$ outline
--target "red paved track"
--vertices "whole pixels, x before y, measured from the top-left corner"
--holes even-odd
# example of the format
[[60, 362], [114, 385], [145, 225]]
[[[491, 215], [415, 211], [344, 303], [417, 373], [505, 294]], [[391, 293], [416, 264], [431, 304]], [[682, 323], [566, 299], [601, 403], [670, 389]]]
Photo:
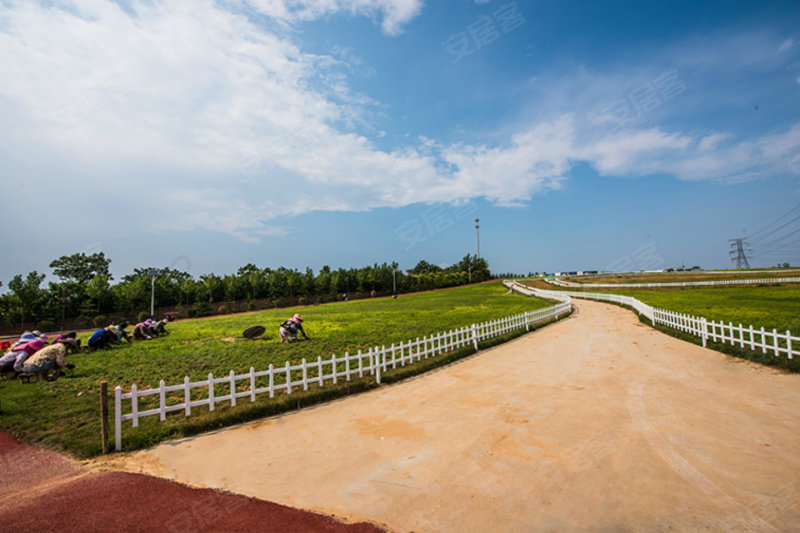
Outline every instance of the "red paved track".
[[155, 531], [176, 532], [258, 531], [269, 532], [323, 532], [376, 533], [382, 530], [368, 523], [344, 524], [323, 515], [307, 512], [249, 497], [207, 489], [200, 489], [145, 475], [117, 472], [91, 473], [81, 468], [79, 464], [56, 453], [23, 444], [8, 434], [0, 432], [0, 529], [4, 532], [87, 532], [106, 531], [149, 532]]

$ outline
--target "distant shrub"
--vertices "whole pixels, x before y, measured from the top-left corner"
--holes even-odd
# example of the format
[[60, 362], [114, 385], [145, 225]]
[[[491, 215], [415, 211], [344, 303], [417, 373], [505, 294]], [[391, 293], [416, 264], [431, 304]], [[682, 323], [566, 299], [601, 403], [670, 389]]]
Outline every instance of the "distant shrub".
[[187, 312], [187, 316], [192, 317], [198, 317], [207, 316], [212, 314], [212, 308], [208, 302], [196, 302]]
[[43, 332], [50, 332], [56, 330], [56, 325], [54, 321], [49, 319], [41, 320], [38, 325], [38, 329]]
[[230, 312], [230, 310], [228, 306], [224, 304], [217, 307], [217, 313], [220, 314], [226, 314]]
[[92, 322], [93, 326], [99, 328], [104, 327], [108, 325], [108, 317], [105, 315], [96, 315], [92, 320]]
[[150, 317], [150, 313], [145, 311], [143, 311], [138, 314], [138, 322], [142, 322], [144, 321]]
[[250, 301], [249, 299], [247, 306], [248, 310], [252, 311], [257, 309], [258, 307], [255, 300], [251, 299]]

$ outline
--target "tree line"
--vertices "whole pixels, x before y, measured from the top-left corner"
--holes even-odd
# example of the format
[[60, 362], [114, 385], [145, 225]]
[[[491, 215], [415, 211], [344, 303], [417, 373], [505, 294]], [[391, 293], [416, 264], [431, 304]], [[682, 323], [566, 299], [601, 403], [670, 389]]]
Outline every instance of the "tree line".
[[488, 280], [492, 277], [486, 260], [469, 254], [450, 267], [443, 268], [422, 260], [411, 270], [401, 271], [396, 262], [348, 269], [324, 266], [316, 273], [309, 267], [303, 271], [281, 267], [274, 269], [248, 264], [239, 268], [236, 273], [227, 275], [205, 274], [195, 278], [190, 273], [170, 268], [136, 268], [115, 283], [110, 271], [111, 259], [102, 252], [92, 254], [78, 253], [60, 257], [49, 264], [57, 281], [49, 281], [46, 287], [41, 286], [47, 276], [36, 271], [14, 276], [8, 283], [6, 293], [0, 296], [0, 324], [5, 328], [31, 329], [37, 324], [42, 331], [71, 326], [104, 326], [112, 316], [134, 321], [149, 313], [152, 281], [156, 309], [172, 308], [183, 316], [202, 316], [219, 313], [343, 300], [345, 293], [350, 299], [379, 296], [449, 287]]

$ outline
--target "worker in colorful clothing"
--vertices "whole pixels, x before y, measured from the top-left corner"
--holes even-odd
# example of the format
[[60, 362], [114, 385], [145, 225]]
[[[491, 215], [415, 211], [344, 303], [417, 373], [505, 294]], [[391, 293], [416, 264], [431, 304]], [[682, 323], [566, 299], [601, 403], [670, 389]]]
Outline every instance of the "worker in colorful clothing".
[[22, 366], [25, 361], [34, 354], [46, 346], [47, 336], [37, 337], [34, 336], [34, 339], [15, 346], [0, 358], [0, 372], [9, 372], [13, 370], [16, 372], [21, 372]]
[[55, 338], [51, 344], [54, 344], [58, 342], [63, 339], [69, 338], [74, 339], [76, 339], [77, 335], [78, 334], [74, 331], [63, 334], [61, 334]]
[[119, 329], [115, 326], [108, 326], [108, 327], [98, 330], [90, 337], [87, 344], [89, 349], [94, 350], [105, 348], [110, 348], [112, 344], [114, 344], [118, 342]]
[[39, 350], [27, 359], [22, 366], [22, 370], [21, 374], [24, 376], [31, 376], [35, 375], [46, 376], [54, 367], [59, 375], [63, 368], [74, 368], [73, 364], [67, 363], [65, 357], [68, 351], [79, 351], [80, 347], [75, 339], [64, 339], [55, 344], [47, 346]]
[[124, 321], [119, 324], [115, 326], [108, 326], [111, 327], [117, 327], [117, 343], [122, 344], [123, 339], [129, 343], [133, 342], [131, 337], [125, 329], [128, 325], [127, 321]]
[[310, 340], [303, 328], [301, 324], [303, 320], [298, 312], [291, 318], [285, 321], [280, 325], [279, 332], [281, 343], [296, 340], [298, 331], [304, 335], [305, 339]]
[[[22, 334], [19, 340], [16, 341], [13, 346], [16, 347], [31, 341], [41, 338], [42, 334], [37, 330], [31, 332], [27, 331]], [[44, 338], [47, 339], [47, 335], [44, 335]]]

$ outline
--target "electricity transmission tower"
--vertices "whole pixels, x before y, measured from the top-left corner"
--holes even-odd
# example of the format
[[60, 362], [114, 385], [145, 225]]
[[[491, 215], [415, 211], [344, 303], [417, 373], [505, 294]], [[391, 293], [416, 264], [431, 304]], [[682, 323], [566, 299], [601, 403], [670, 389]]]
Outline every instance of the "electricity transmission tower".
[[743, 268], [750, 269], [750, 265], [746, 256], [745, 251], [747, 244], [742, 238], [728, 240], [731, 244], [731, 249], [729, 253], [731, 260], [736, 262], [737, 268]]

